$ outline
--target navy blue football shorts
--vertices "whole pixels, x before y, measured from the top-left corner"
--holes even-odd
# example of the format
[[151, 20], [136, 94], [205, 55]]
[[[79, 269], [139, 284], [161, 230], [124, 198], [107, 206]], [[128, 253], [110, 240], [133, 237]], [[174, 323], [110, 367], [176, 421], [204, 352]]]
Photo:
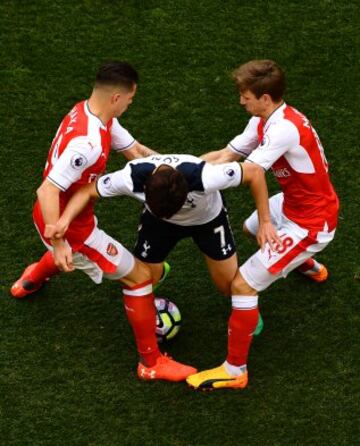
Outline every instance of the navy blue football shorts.
[[224, 206], [218, 216], [206, 224], [189, 226], [184, 226], [173, 224], [157, 218], [151, 214], [148, 210], [145, 210], [141, 216], [138, 232], [138, 238], [133, 252], [136, 257], [145, 262], [150, 263], [159, 263], [164, 261], [170, 252], [180, 240], [191, 237], [202, 253], [214, 260], [224, 260], [232, 256], [236, 251], [235, 243], [226, 208]]

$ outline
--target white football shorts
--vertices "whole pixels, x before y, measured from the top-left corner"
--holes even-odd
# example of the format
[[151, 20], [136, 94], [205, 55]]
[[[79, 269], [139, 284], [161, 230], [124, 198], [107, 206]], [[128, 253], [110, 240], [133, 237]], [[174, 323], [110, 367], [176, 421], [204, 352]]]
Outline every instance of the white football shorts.
[[[134, 267], [135, 263], [135, 257], [123, 245], [96, 226], [84, 243], [84, 252], [73, 252], [73, 263], [75, 268], [81, 270], [91, 278], [96, 284], [100, 284], [104, 278], [112, 280], [118, 280], [128, 275]], [[53, 251], [52, 246], [48, 244], [42, 239], [43, 242], [48, 249]], [[110, 270], [113, 272], [105, 272]]]
[[[299, 266], [312, 256], [321, 251], [333, 240], [335, 234], [335, 230], [330, 232], [324, 231], [317, 232], [308, 230], [301, 227], [286, 217], [282, 212], [283, 198], [283, 192], [270, 197], [269, 202], [271, 220], [283, 242], [283, 246], [276, 251], [272, 251], [267, 244], [263, 253], [260, 249], [241, 266], [240, 271], [243, 277], [249, 285], [257, 291], [261, 291], [265, 289], [274, 282], [280, 278], [284, 278], [293, 270]], [[259, 226], [257, 211], [254, 211], [244, 223], [249, 232], [255, 236]]]

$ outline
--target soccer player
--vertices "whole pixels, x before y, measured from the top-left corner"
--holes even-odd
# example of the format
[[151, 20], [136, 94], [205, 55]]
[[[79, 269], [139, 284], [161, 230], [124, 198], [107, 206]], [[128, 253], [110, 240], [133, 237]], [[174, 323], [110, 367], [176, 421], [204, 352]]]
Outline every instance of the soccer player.
[[[44, 282], [61, 271], [69, 272], [75, 269], [83, 270], [95, 283], [101, 283], [104, 278], [121, 282], [124, 286], [123, 294], [127, 317], [133, 329], [140, 358], [137, 375], [144, 380], [161, 379], [173, 381], [183, 380], [197, 369], [179, 363], [160, 353], [155, 333], [156, 319], [151, 273], [148, 267], [138, 260], [120, 243], [98, 228], [93, 209], [93, 203], [89, 203], [72, 223], [67, 231], [66, 238], [57, 239], [48, 236], [49, 229], [56, 223], [67, 203], [77, 190], [88, 183], [93, 184], [97, 177], [104, 172], [111, 149], [123, 154], [127, 159], [139, 158], [155, 152], [137, 142], [119, 123], [116, 118], [122, 115], [131, 103], [136, 92], [138, 77], [136, 70], [128, 63], [115, 61], [103, 65], [98, 71], [92, 93], [89, 99], [76, 104], [66, 117], [62, 121], [51, 146], [44, 172], [43, 181], [37, 192], [38, 197], [33, 210], [33, 219], [41, 238], [48, 250], [39, 261], [28, 266], [11, 288], [11, 294], [16, 298], [22, 298], [38, 290]], [[64, 264], [57, 260], [64, 254], [68, 261]]]
[[[224, 149], [206, 154], [202, 158], [215, 163], [235, 160], [246, 157], [244, 165], [251, 164], [260, 166], [265, 170], [271, 168], [280, 185], [282, 192], [270, 197], [270, 208], [271, 218], [278, 231], [282, 241], [274, 252], [267, 245], [264, 250], [259, 250], [241, 266], [232, 284], [232, 312], [228, 327], [228, 352], [226, 360], [221, 366], [195, 374], [187, 378], [188, 385], [198, 389], [244, 388], [248, 383], [247, 359], [252, 337], [258, 318], [258, 293], [280, 278], [287, 276], [295, 268], [317, 282], [325, 281], [328, 275], [326, 267], [313, 259], [314, 254], [323, 250], [334, 237], [338, 217], [339, 201], [329, 178], [328, 166], [319, 137], [307, 118], [297, 110], [284, 102], [283, 97], [285, 86], [284, 72], [276, 63], [270, 60], [253, 60], [239, 67], [234, 73], [234, 78], [240, 93], [240, 103], [252, 117], [243, 133], [233, 139]], [[258, 215], [256, 211], [244, 223], [244, 233], [255, 236], [258, 226]]]
[[[69, 203], [56, 226], [53, 235], [64, 236], [69, 224], [91, 199], [127, 195], [146, 203], [141, 218], [135, 252], [136, 256], [146, 262], [156, 276], [168, 254], [180, 239], [191, 237], [204, 255], [211, 277], [219, 289], [226, 295], [230, 295], [230, 287], [238, 269], [235, 245], [226, 210], [219, 191], [231, 187], [237, 186], [241, 183], [248, 184], [255, 199], [259, 215], [259, 224], [257, 230], [257, 239], [262, 247], [267, 242], [272, 246], [280, 241], [270, 221], [267, 188], [263, 170], [255, 164], [231, 162], [215, 166], [196, 157], [188, 155], [154, 155], [141, 160], [131, 161], [121, 170], [100, 177], [98, 181], [79, 190]], [[62, 261], [66, 267], [67, 258], [63, 254]]]

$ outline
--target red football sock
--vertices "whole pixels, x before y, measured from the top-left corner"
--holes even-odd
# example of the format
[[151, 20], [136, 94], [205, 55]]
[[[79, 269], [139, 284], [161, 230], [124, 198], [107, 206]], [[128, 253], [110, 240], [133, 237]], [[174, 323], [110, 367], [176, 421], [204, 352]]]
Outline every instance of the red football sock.
[[298, 271], [303, 273], [314, 268], [315, 264], [315, 262], [313, 258], [310, 258], [308, 259], [298, 267], [297, 268]]
[[158, 345], [156, 335], [156, 313], [154, 301], [154, 296], [152, 292], [152, 282], [150, 281], [131, 288], [123, 287], [124, 299], [124, 304], [128, 320], [133, 330], [135, 337], [138, 352], [141, 358], [141, 362], [148, 367], [155, 365], [157, 359], [161, 354]]
[[228, 324], [228, 349], [227, 362], [232, 365], [237, 366], [247, 365], [247, 359], [250, 346], [258, 321], [259, 315], [257, 304], [258, 300], [258, 296], [232, 296], [232, 310]]
[[51, 251], [47, 251], [40, 260], [32, 272], [30, 277], [33, 282], [41, 284], [45, 279], [52, 277], [54, 275], [59, 273], [60, 271], [55, 264], [52, 252]]

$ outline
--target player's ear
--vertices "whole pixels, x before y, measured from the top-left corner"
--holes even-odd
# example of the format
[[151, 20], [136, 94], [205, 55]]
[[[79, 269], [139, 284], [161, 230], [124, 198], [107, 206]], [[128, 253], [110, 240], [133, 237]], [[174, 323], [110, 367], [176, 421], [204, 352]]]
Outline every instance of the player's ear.
[[111, 103], [116, 105], [119, 100], [121, 96], [122, 95], [118, 92], [114, 92], [111, 97]]
[[264, 101], [266, 105], [269, 105], [273, 102], [272, 98], [269, 94], [265, 93], [262, 95], [263, 101]]

